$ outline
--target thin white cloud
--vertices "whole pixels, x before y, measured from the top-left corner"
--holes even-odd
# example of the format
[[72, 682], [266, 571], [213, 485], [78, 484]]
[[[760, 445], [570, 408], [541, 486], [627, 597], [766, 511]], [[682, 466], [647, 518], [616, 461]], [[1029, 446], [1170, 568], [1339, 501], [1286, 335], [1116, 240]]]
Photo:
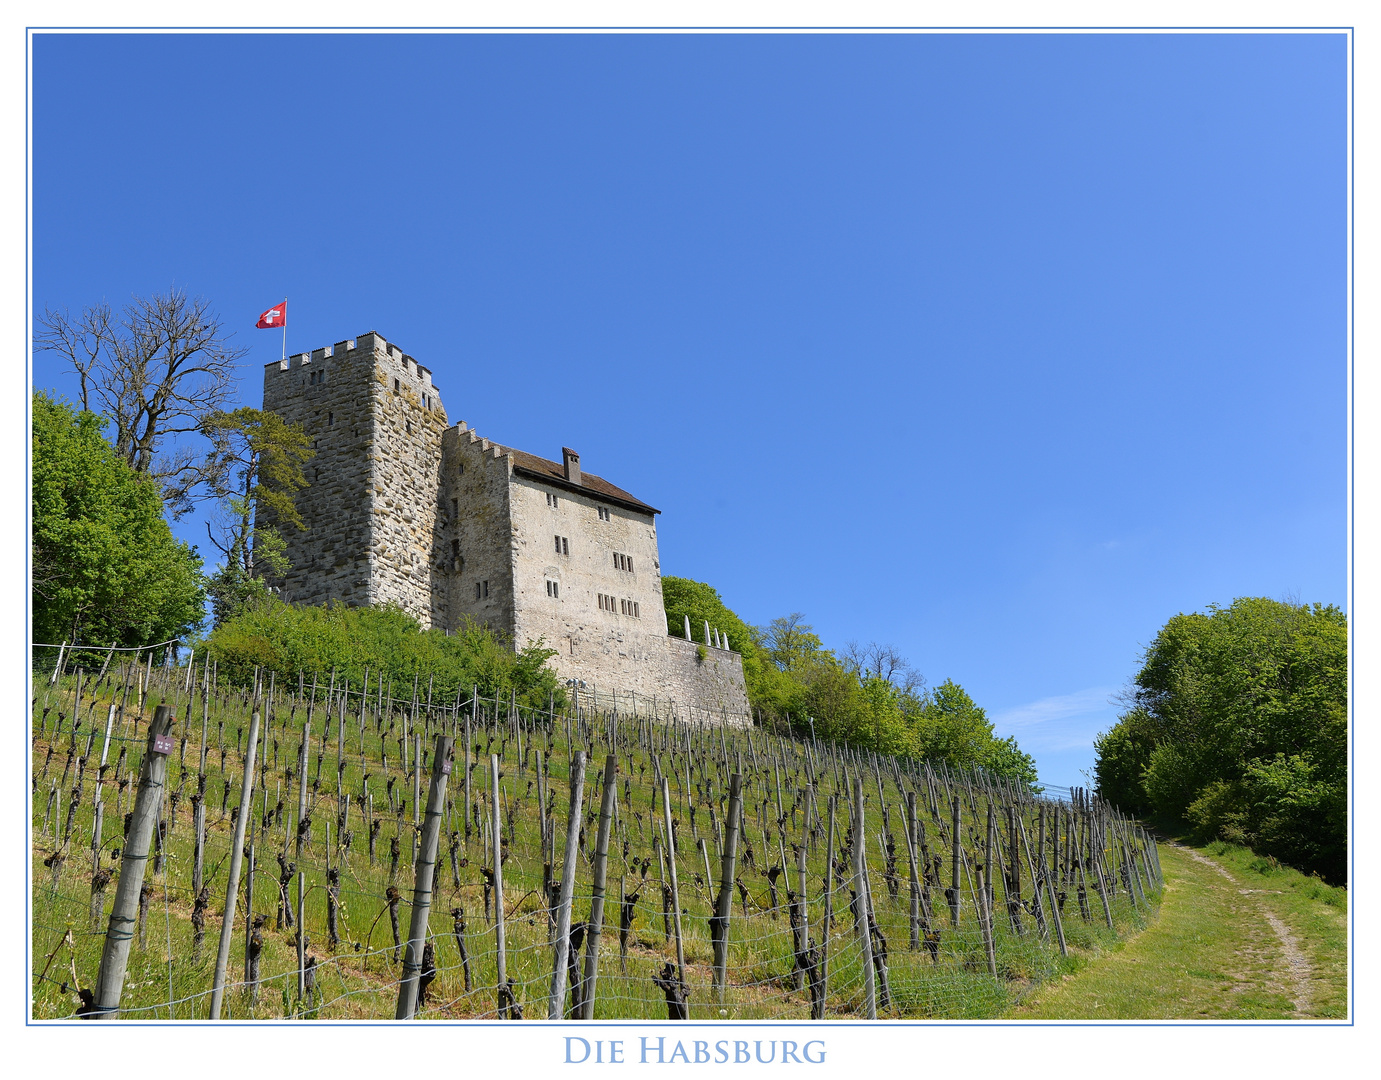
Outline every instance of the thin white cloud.
[[1049, 697], [1001, 711], [991, 716], [995, 730], [1001, 736], [1014, 735], [1025, 749], [1060, 750], [1091, 747], [1094, 737], [1114, 723], [1117, 707], [1109, 700], [1115, 689], [1107, 687], [1094, 687], [1063, 695]]

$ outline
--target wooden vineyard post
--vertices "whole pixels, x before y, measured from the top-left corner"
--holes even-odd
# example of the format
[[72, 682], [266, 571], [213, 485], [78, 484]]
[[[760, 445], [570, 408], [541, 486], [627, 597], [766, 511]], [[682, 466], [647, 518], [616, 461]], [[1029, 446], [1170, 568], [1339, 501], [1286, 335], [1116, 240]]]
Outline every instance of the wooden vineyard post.
[[[509, 989], [507, 983], [502, 869], [501, 830], [496, 826], [491, 829], [493, 875], [494, 885], [498, 1013], [501, 1019], [508, 1019], [510, 1010]], [[497, 754], [490, 754], [493, 805], [499, 806], [499, 764]]]
[[677, 961], [677, 978], [684, 984], [685, 974], [684, 949], [679, 898], [679, 888], [676, 861], [676, 845], [672, 825], [668, 782], [664, 774], [662, 781], [662, 799], [665, 823], [665, 836], [666, 854], [670, 880]]
[[254, 763], [260, 719], [260, 714], [257, 706], [251, 714], [250, 733], [239, 809], [231, 845], [225, 907], [220, 934], [217, 960], [213, 980], [213, 989], [209, 1015], [212, 1020], [220, 1019], [226, 973], [234, 927], [234, 916], [243, 856], [245, 832], [252, 809]]
[[470, 714], [465, 717], [464, 792], [465, 803], [463, 816], [465, 824], [464, 833], [466, 843], [466, 853], [470, 854], [469, 842], [471, 834], [472, 796], [472, 763], [471, 759], [472, 721], [477, 707], [476, 702], [477, 689], [472, 691], [471, 708]]
[[306, 992], [306, 943], [305, 920], [305, 873], [299, 869], [297, 876], [297, 914], [298, 922], [296, 939], [297, 965], [297, 1001], [302, 1003]]
[[951, 870], [952, 886], [950, 893], [951, 926], [955, 929], [959, 928], [961, 899], [960, 882], [960, 802], [957, 795], [952, 798]]
[[[1024, 854], [1032, 889], [1032, 897], [1030, 908], [1034, 916], [1040, 936], [1049, 941], [1049, 930], [1044, 914], [1041, 893], [1040, 882], [1022, 817], [1018, 815], [1016, 819], [1018, 827], [1021, 852]], [[1014, 860], [1020, 856], [1014, 851]]]
[[[194, 898], [200, 895], [203, 883], [203, 869], [205, 845], [205, 811], [204, 790], [199, 790], [193, 799], [193, 817], [194, 841], [192, 894]], [[199, 778], [199, 787], [204, 789], [205, 777], [203, 773]]]
[[711, 926], [715, 990], [718, 1000], [723, 1003], [726, 991], [727, 969], [728, 932], [732, 908], [732, 894], [736, 873], [736, 863], [742, 788], [742, 774], [734, 771], [730, 777], [730, 788], [721, 865], [721, 882], [715, 905], [715, 913]]
[[821, 1001], [827, 1000], [828, 992], [828, 971], [829, 945], [833, 915], [832, 904], [834, 875], [835, 816], [838, 794], [830, 794], [827, 801], [829, 815], [827, 834], [825, 878], [825, 887], [821, 933], [820, 961]]
[[299, 826], [296, 839], [296, 855], [301, 860], [305, 838], [305, 831], [299, 824], [307, 819], [307, 776], [310, 745], [311, 711], [309, 706], [308, 716], [304, 721], [301, 748], [299, 754], [297, 782], [299, 786], [298, 799], [298, 817]]
[[209, 691], [208, 682], [210, 671], [210, 659], [208, 655], [204, 663], [202, 686], [202, 723], [198, 774], [204, 778], [206, 771], [206, 766], [209, 718]]
[[995, 826], [993, 803], [988, 801], [981, 903], [986, 955], [990, 974], [994, 979], [998, 978], [995, 956], [994, 923], [994, 897], [992, 867]]
[[554, 966], [549, 998], [548, 1020], [559, 1020], [563, 1018], [570, 934], [572, 898], [579, 860], [578, 850], [585, 766], [585, 751], [575, 751], [571, 759], [568, 827], [562, 869], [561, 887], [557, 917]]
[[815, 981], [811, 967], [809, 932], [809, 916], [807, 886], [807, 845], [804, 839], [797, 848], [798, 896], [797, 902], [798, 912], [796, 976], [799, 989]]
[[[426, 943], [441, 820], [444, 812], [447, 782], [451, 769], [451, 737], [438, 734], [434, 751], [426, 812], [415, 869], [412, 909], [395, 1019], [411, 1019], [416, 1010], [423, 951]], [[299, 941], [303, 937], [299, 928]]]
[[245, 919], [246, 947], [244, 958], [244, 980], [246, 984], [251, 983], [251, 973], [252, 959], [249, 947], [253, 934], [254, 900], [256, 865], [256, 847], [251, 838], [244, 852], [247, 863], [245, 875], [245, 891], [246, 913]]
[[917, 862], [916, 839], [916, 818], [915, 791], [907, 791], [906, 796], [906, 808], [905, 831], [907, 843], [910, 895], [909, 925], [910, 933], [910, 950], [919, 951], [921, 947], [920, 934], [920, 885]]
[[1111, 913], [1107, 887], [1103, 870], [1102, 848], [1104, 840], [1100, 823], [1092, 823], [1090, 834], [1090, 840], [1093, 868], [1096, 876], [1095, 881], [1103, 908], [1108, 929], [1115, 929]]
[[171, 729], [174, 719], [171, 707], [159, 705], [152, 720], [129, 829], [124, 841], [121, 870], [106, 934], [94, 995], [95, 1011], [89, 1015], [94, 1019], [112, 1019], [118, 1011], [146, 867], [151, 839], [159, 813], [172, 745]]
[[594, 1005], [598, 974], [599, 944], [604, 916], [609, 836], [616, 794], [617, 754], [611, 753], [606, 756], [593, 874], [594, 878], [589, 922], [587, 927], [586, 952], [579, 1019], [594, 1020]]
[[865, 1014], [868, 1019], [876, 1019], [876, 1003], [875, 976], [872, 953], [871, 931], [868, 922], [868, 904], [866, 882], [866, 857], [865, 852], [866, 836], [862, 779], [854, 780], [854, 841], [853, 845], [855, 892], [856, 924], [861, 940], [865, 1005]]
[[1040, 863], [1038, 870], [1044, 880], [1053, 924], [1056, 930], [1059, 947], [1062, 956], [1068, 956], [1067, 945], [1063, 927], [1061, 914], [1052, 874], [1046, 865], [1043, 851], [1040, 856]]

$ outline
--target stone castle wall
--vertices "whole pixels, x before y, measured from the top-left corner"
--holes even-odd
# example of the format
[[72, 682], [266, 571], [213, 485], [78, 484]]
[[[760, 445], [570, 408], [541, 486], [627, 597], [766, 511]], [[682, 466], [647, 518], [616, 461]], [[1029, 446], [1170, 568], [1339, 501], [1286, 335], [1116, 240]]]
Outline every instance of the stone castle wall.
[[427, 628], [458, 629], [471, 620], [510, 638], [518, 648], [539, 640], [558, 652], [551, 663], [562, 680], [577, 680], [601, 693], [630, 691], [646, 702], [654, 697], [688, 715], [694, 710], [742, 722], [749, 714], [740, 654], [705, 646], [668, 635], [662, 593], [655, 515], [580, 487], [577, 462], [565, 483], [538, 480], [533, 458], [519, 453], [527, 471], [515, 474], [515, 454], [459, 424], [451, 428], [429, 371], [373, 332], [265, 367], [264, 408], [302, 426], [317, 451], [305, 468], [310, 484], [296, 499], [308, 530], [283, 529], [292, 568], [277, 585], [284, 599], [294, 603], [397, 604]]
[[513, 639], [520, 648], [525, 642], [516, 634], [513, 582], [513, 543], [509, 504], [513, 461], [501, 448], [459, 424], [445, 433], [441, 458], [442, 499], [445, 510], [445, 556], [450, 568], [447, 591], [448, 603], [444, 617], [435, 624], [455, 631], [468, 619]]
[[308, 529], [282, 528], [292, 569], [276, 583], [286, 601], [314, 604], [337, 600], [352, 604], [396, 603], [429, 626], [445, 601], [444, 572], [438, 572], [440, 537], [435, 493], [439, 487], [441, 436], [448, 422], [429, 371], [373, 332], [265, 366], [264, 407], [291, 423], [301, 424], [316, 452], [304, 469], [311, 485], [298, 495], [297, 506]]
[[[744, 678], [741, 655], [730, 650], [698, 645], [681, 637], [666, 636], [665, 641], [665, 654], [661, 672], [661, 694], [669, 698], [682, 710], [690, 709], [693, 718], [701, 712], [736, 723], [746, 723], [751, 715]], [[705, 659], [699, 659], [699, 651], [703, 648]]]
[[282, 579], [272, 580], [286, 600], [314, 605], [336, 600], [352, 604], [369, 604], [373, 572], [368, 560], [373, 504], [366, 493], [373, 489], [371, 450], [375, 427], [371, 404], [375, 357], [348, 341], [267, 365], [264, 374], [264, 410], [276, 413], [288, 423], [301, 425], [316, 453], [303, 469], [311, 486], [299, 494], [295, 504], [307, 527], [306, 531], [280, 525], [292, 567]]
[[372, 347], [376, 367], [370, 389], [374, 436], [370, 449], [372, 489], [370, 552], [373, 567], [371, 603], [395, 603], [428, 627], [445, 624], [449, 577], [442, 552], [445, 520], [438, 512], [443, 435], [449, 424], [429, 371], [393, 345], [373, 334], [360, 337], [360, 348]]
[[[654, 517], [601, 499], [595, 492], [579, 493], [523, 475], [512, 482], [511, 503], [516, 597], [518, 601], [517, 642], [542, 639], [559, 653], [552, 663], [561, 677], [651, 695], [659, 677], [666, 631]], [[554, 549], [557, 535], [564, 541], [561, 554]], [[548, 594], [548, 581], [558, 585], [556, 596]], [[637, 603], [636, 615], [623, 606]], [[600, 596], [608, 597], [606, 608], [600, 606]], [[615, 563], [615, 553], [624, 557], [622, 564]]]

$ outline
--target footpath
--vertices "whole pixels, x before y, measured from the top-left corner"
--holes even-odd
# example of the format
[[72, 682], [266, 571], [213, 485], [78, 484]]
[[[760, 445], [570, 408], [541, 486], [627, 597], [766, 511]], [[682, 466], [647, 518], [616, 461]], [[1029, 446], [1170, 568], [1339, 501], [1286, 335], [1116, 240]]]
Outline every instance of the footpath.
[[1293, 871], [1261, 874], [1230, 863], [1244, 860], [1220, 859], [1172, 842], [1159, 845], [1166, 886], [1159, 912], [1147, 928], [1115, 951], [1092, 958], [1084, 968], [1036, 990], [1008, 1014], [1011, 1019], [1204, 1019], [1344, 1019], [1346, 1015], [1346, 913], [1317, 898], [1318, 884]]

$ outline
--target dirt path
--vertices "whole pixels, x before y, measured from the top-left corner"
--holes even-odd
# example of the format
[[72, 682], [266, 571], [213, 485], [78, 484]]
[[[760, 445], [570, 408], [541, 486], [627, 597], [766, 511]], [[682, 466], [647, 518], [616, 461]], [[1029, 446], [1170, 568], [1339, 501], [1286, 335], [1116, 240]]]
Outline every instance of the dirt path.
[[1295, 935], [1258, 894], [1274, 891], [1248, 888], [1227, 868], [1196, 851], [1174, 844], [1161, 847], [1166, 886], [1158, 916], [1146, 929], [1115, 951], [1091, 958], [1085, 968], [1037, 990], [1010, 1013], [1013, 1018], [1088, 1019], [1279, 1019], [1312, 1017], [1311, 965]]
[[[1269, 926], [1279, 941], [1285, 967], [1285, 980], [1297, 1016], [1304, 1017], [1310, 1015], [1312, 1000], [1310, 985], [1313, 975], [1309, 962], [1296, 938], [1283, 921], [1274, 913], [1258, 904], [1254, 904], [1256, 911]], [[1170, 844], [1200, 863], [1210, 867], [1235, 885], [1241, 884], [1225, 867], [1197, 851], [1176, 843]], [[1279, 890], [1250, 889], [1238, 887], [1236, 891], [1240, 896], [1251, 896], [1270, 893], [1279, 895]]]

